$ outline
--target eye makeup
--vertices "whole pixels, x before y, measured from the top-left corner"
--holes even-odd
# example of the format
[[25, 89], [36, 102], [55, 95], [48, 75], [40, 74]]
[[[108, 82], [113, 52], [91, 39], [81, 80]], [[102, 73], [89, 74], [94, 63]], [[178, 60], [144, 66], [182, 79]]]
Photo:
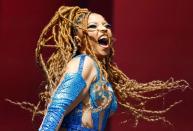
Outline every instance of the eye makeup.
[[[93, 30], [97, 28], [99, 25], [98, 23], [89, 23], [87, 29]], [[111, 29], [111, 25], [108, 23], [102, 23], [102, 27], [103, 26], [108, 29]]]
[[87, 28], [90, 29], [96, 29], [97, 27], [97, 25], [95, 24], [90, 24], [90, 26], [89, 24]]
[[112, 26], [108, 23], [104, 23], [106, 24], [103, 24], [106, 28], [111, 29]]

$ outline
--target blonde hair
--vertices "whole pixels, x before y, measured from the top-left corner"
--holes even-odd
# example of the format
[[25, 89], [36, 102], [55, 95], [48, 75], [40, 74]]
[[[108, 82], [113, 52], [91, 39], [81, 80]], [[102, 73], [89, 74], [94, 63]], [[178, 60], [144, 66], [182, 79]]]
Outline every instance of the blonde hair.
[[[73, 58], [73, 56], [78, 54], [78, 50], [84, 49], [87, 54], [91, 55], [98, 65], [100, 70], [100, 74], [104, 76], [112, 85], [114, 90], [117, 97], [118, 103], [129, 111], [134, 117], [134, 122], [136, 126], [141, 118], [142, 119], [148, 121], [163, 121], [169, 124], [172, 124], [162, 115], [165, 113], [177, 104], [181, 102], [181, 100], [173, 103], [168, 108], [161, 110], [156, 111], [149, 109], [145, 109], [148, 102], [159, 98], [163, 98], [167, 94], [172, 91], [177, 90], [184, 90], [190, 85], [184, 80], [178, 80], [176, 81], [172, 78], [165, 82], [164, 81], [156, 80], [146, 83], [140, 83], [135, 80], [129, 79], [117, 66], [112, 60], [114, 54], [114, 50], [112, 46], [111, 48], [109, 56], [102, 61], [98, 60], [93, 51], [87, 31], [87, 25], [88, 17], [90, 13], [88, 9], [84, 9], [77, 7], [73, 7], [61, 6], [52, 18], [48, 24], [43, 30], [38, 41], [36, 52], [36, 59], [41, 68], [45, 74], [46, 78], [46, 82], [45, 90], [39, 94], [40, 100], [37, 105], [32, 104], [27, 102], [20, 103], [9, 100], [8, 101], [21, 106], [22, 108], [33, 112], [33, 119], [35, 115], [40, 114], [44, 115], [47, 109], [47, 106], [50, 101], [50, 98], [53, 92], [56, 88], [62, 76], [65, 71], [67, 63]], [[80, 49], [76, 49], [78, 48], [74, 40], [74, 36], [77, 28], [82, 29], [83, 33], [83, 41]], [[43, 56], [43, 50], [46, 48], [53, 48], [50, 56], [47, 55]], [[44, 103], [42, 107], [42, 103]]]

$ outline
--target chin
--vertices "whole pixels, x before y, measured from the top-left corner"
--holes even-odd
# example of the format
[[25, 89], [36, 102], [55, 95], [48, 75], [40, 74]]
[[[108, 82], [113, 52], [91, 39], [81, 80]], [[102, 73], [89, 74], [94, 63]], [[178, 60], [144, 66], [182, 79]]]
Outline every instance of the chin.
[[110, 54], [108, 53], [104, 52], [96, 55], [98, 59], [102, 59], [108, 56]]

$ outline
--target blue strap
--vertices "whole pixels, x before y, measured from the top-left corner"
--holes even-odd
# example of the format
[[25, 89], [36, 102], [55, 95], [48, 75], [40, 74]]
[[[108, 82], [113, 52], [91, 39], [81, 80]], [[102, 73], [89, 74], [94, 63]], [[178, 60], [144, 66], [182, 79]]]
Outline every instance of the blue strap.
[[78, 71], [81, 75], [82, 73], [82, 72], [84, 64], [85, 56], [87, 55], [84, 54], [82, 55], [80, 55], [80, 61]]

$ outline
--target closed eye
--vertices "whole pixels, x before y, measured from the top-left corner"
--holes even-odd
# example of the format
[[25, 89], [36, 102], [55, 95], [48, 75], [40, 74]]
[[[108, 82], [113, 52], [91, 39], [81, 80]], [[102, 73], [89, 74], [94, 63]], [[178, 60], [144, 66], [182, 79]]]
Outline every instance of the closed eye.
[[105, 27], [109, 29], [111, 29], [112, 26], [109, 24], [105, 24]]
[[86, 28], [90, 29], [88, 28], [92, 29], [90, 28], [94, 29], [97, 28], [97, 25], [91, 24], [93, 25], [90, 25]]

